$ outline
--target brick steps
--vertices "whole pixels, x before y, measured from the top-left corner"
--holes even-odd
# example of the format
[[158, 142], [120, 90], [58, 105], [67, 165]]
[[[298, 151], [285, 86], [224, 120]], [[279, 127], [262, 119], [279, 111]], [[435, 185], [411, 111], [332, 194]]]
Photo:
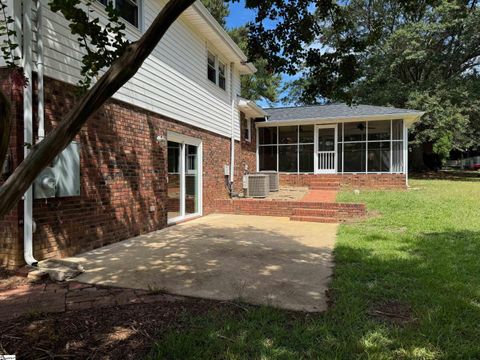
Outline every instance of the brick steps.
[[335, 191], [339, 190], [339, 186], [334, 186], [316, 185], [311, 185], [309, 188], [312, 190], [324, 190]]
[[323, 178], [319, 178], [317, 179], [313, 179], [310, 183], [309, 188], [312, 190], [339, 190], [341, 185], [339, 181], [335, 181], [335, 179]]
[[320, 222], [318, 223], [335, 223], [340, 221], [339, 216], [339, 209], [313, 209], [301, 208], [297, 208], [293, 210], [293, 214], [290, 218], [291, 221]]
[[291, 222], [292, 221], [315, 222], [322, 223], [336, 223], [340, 222], [340, 220], [336, 218], [325, 217], [309, 216], [294, 216], [290, 217]]
[[339, 211], [336, 209], [315, 209], [299, 208], [295, 208], [297, 209], [293, 209], [293, 216], [324, 217], [329, 217], [334, 218], [338, 216]]

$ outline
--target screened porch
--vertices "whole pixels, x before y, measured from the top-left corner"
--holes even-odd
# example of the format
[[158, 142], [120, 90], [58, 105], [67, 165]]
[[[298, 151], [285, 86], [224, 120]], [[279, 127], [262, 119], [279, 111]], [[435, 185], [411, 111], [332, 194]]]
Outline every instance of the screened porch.
[[289, 124], [272, 126], [266, 122], [257, 124], [257, 171], [277, 171], [283, 173], [312, 174], [327, 174], [384, 173], [397, 174], [406, 172], [405, 165], [407, 157], [407, 130], [402, 118], [391, 120], [349, 121], [333, 123], [311, 123], [302, 124], [299, 120], [298, 125]]

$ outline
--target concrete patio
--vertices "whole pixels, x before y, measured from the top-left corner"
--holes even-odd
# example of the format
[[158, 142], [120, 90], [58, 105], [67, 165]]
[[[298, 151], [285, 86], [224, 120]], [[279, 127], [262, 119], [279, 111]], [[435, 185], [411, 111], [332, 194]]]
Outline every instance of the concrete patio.
[[332, 255], [338, 224], [295, 222], [287, 218], [215, 214], [134, 238], [79, 255], [68, 259], [82, 264], [87, 272], [74, 279], [79, 282], [171, 293], [180, 295], [221, 300], [241, 300], [255, 304], [265, 304], [287, 309], [313, 312], [326, 310], [327, 304], [325, 293], [332, 274], [333, 262]]

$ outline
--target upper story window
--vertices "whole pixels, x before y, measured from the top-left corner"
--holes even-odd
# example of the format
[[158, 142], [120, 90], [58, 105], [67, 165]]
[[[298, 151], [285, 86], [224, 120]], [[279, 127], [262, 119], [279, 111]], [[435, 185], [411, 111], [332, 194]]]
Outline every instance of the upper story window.
[[224, 91], [226, 88], [226, 65], [219, 61], [218, 67], [219, 79], [218, 78], [219, 82], [218, 83], [219, 87], [223, 89]]
[[226, 65], [218, 59], [216, 55], [209, 51], [208, 50], [207, 69], [207, 75], [209, 80], [220, 87], [221, 89], [226, 90]]
[[140, 0], [97, 0], [101, 3], [106, 6], [108, 3], [112, 3], [114, 7], [118, 12], [121, 17], [128, 22], [138, 28], [140, 27], [140, 21], [139, 17], [140, 12], [139, 10]]
[[208, 52], [208, 79], [214, 83], [216, 83], [216, 57], [210, 52]]

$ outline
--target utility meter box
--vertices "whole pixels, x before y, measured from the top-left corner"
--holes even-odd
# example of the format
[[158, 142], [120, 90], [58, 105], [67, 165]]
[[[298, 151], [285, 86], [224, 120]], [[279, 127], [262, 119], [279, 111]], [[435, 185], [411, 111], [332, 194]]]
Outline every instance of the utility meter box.
[[37, 199], [54, 198], [56, 193], [57, 182], [54, 170], [50, 166], [49, 168], [44, 169], [36, 179], [34, 183], [34, 198]]
[[56, 157], [53, 162], [51, 167], [46, 168], [36, 179], [34, 185], [34, 199], [41, 199], [59, 197], [65, 197], [80, 196], [80, 147], [78, 143], [73, 142], [65, 148], [63, 152]]
[[53, 167], [57, 180], [56, 197], [65, 197], [80, 196], [80, 146], [77, 142], [73, 142], [68, 145], [61, 154], [54, 160]]

